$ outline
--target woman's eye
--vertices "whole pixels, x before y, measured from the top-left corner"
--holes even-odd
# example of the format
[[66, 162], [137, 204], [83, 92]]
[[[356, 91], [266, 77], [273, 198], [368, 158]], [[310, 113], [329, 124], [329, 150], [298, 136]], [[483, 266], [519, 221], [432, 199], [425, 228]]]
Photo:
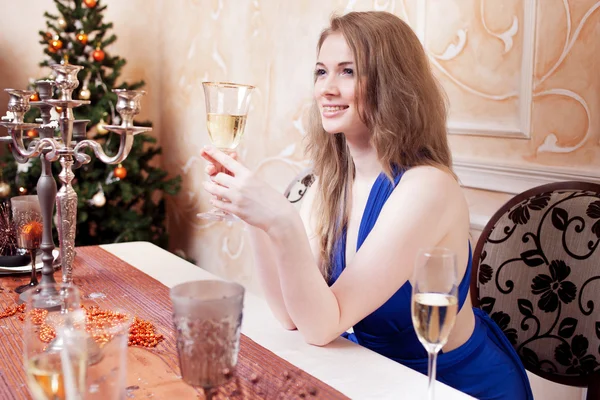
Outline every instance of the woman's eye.
[[353, 75], [353, 69], [349, 68], [344, 68], [343, 70], [343, 74], [348, 75]]
[[326, 71], [323, 69], [321, 68], [319, 68], [315, 70], [315, 76], [320, 76], [325, 75]]

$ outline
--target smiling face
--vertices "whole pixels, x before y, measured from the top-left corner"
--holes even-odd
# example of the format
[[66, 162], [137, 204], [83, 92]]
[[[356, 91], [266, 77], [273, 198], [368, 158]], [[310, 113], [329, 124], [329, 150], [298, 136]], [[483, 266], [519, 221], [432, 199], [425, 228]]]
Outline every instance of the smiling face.
[[314, 97], [319, 107], [324, 130], [330, 134], [343, 133], [348, 137], [367, 133], [368, 129], [360, 117], [358, 107], [356, 103], [356, 72], [354, 56], [344, 37], [341, 33], [332, 33], [324, 41], [320, 49], [315, 69]]

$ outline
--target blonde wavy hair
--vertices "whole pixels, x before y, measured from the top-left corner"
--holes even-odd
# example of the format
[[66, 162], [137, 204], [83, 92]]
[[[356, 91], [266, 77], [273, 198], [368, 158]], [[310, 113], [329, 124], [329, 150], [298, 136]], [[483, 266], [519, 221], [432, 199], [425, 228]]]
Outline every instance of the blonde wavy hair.
[[[428, 165], [446, 169], [451, 173], [451, 153], [448, 145], [446, 126], [446, 98], [437, 81], [432, 74], [428, 60], [420, 41], [410, 27], [395, 15], [385, 12], [353, 12], [340, 16], [333, 16], [328, 27], [322, 32], [317, 47], [317, 55], [327, 37], [333, 33], [342, 33], [354, 56], [356, 81], [365, 83], [356, 87], [356, 103], [360, 102], [360, 116], [372, 135], [371, 140], [387, 176], [392, 179], [392, 168], [408, 169], [415, 166]], [[321, 271], [327, 279], [330, 275], [334, 247], [348, 221], [352, 184], [354, 177], [354, 165], [343, 134], [331, 134], [324, 131], [318, 106], [315, 101], [310, 113], [310, 124], [307, 137], [307, 152], [313, 162], [315, 175], [319, 178], [316, 201], [318, 219], [317, 230], [320, 240]]]

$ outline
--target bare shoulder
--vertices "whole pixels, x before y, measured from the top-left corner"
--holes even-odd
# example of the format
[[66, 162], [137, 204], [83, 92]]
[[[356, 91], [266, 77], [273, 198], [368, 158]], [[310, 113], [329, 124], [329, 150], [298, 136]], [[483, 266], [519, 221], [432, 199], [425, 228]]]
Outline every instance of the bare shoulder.
[[450, 172], [443, 169], [431, 166], [417, 166], [406, 171], [391, 196], [393, 207], [403, 211], [424, 212], [431, 215], [444, 216], [452, 220], [456, 218], [461, 219], [468, 218], [468, 206], [461, 187], [455, 178]]
[[426, 198], [433, 200], [442, 198], [445, 202], [451, 201], [464, 202], [465, 200], [462, 190], [458, 182], [450, 172], [443, 169], [431, 166], [420, 166], [409, 169], [405, 172], [399, 184], [403, 189], [398, 192], [406, 192], [410, 190], [413, 195]]

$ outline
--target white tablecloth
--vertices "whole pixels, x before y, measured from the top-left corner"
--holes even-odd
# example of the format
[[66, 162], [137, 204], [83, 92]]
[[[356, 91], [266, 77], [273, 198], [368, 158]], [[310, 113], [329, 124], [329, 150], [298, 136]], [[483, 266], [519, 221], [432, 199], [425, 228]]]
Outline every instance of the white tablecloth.
[[[365, 348], [341, 338], [324, 347], [307, 345], [298, 331], [288, 331], [281, 327], [270, 311], [265, 301], [246, 291], [242, 329], [243, 334], [287, 361], [353, 399], [426, 399], [427, 377]], [[191, 280], [219, 279], [212, 274], [150, 243], [144, 242], [105, 245], [101, 247], [169, 287]], [[456, 400], [473, 399], [467, 395], [436, 381], [436, 399]]]

